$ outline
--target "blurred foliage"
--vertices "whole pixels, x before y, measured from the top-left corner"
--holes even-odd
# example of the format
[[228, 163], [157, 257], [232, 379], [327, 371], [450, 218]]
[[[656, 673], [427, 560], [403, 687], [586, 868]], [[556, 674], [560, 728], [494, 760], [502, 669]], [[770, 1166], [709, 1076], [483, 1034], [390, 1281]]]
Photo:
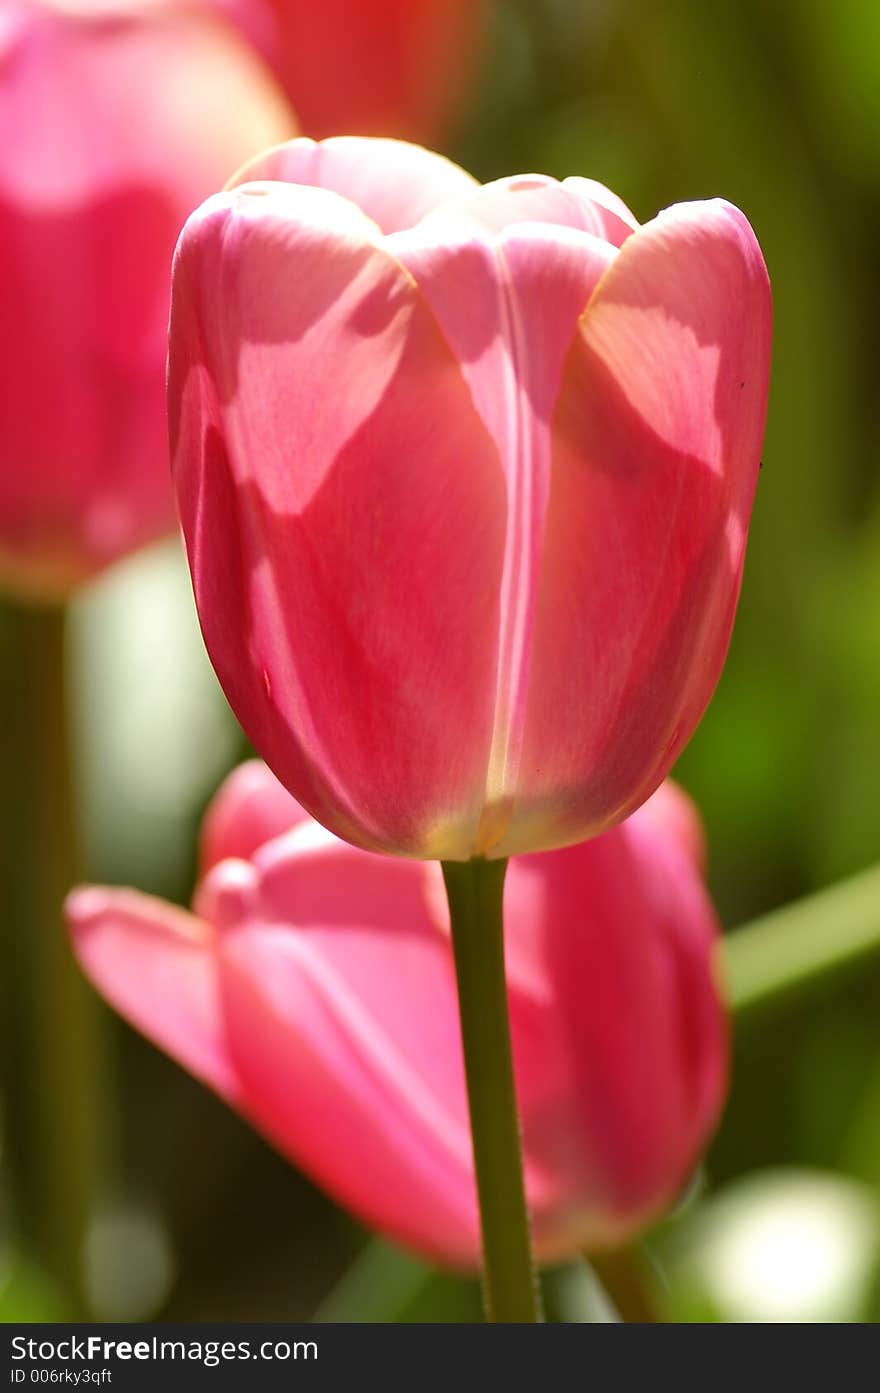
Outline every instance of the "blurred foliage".
[[[676, 771], [703, 810], [709, 837], [712, 889], [729, 927], [880, 859], [880, 476], [876, 473], [880, 266], [875, 247], [880, 201], [880, 9], [874, 0], [714, 0], [497, 0], [492, 39], [467, 130], [453, 154], [483, 179], [517, 171], [588, 174], [614, 187], [644, 220], [670, 202], [721, 194], [745, 209], [763, 246], [773, 282], [776, 325], [771, 406], [742, 599], [729, 661], [714, 702]], [[745, 1024], [737, 1036], [731, 1102], [707, 1166], [708, 1188], [649, 1243], [670, 1317], [703, 1320], [757, 1319], [753, 1301], [766, 1298], [765, 1319], [858, 1319], [870, 1314], [877, 1255], [880, 1179], [880, 971], [873, 967]], [[197, 1084], [116, 1021], [123, 1240], [150, 1255], [152, 1279], [122, 1303], [127, 1313], [177, 1318], [331, 1318], [350, 1302], [397, 1319], [477, 1319], [476, 1285], [429, 1275], [397, 1254], [373, 1270], [362, 1232]], [[175, 542], [119, 568], [77, 605], [74, 626], [77, 717], [90, 875], [187, 900], [199, 817], [220, 777], [246, 750], [204, 660]], [[35, 1252], [13, 1259], [0, 1251], [0, 1319], [57, 1309]], [[577, 1266], [548, 1280], [552, 1309], [568, 1320], [590, 1310], [590, 1277]], [[113, 1246], [104, 1234], [105, 1272]]]

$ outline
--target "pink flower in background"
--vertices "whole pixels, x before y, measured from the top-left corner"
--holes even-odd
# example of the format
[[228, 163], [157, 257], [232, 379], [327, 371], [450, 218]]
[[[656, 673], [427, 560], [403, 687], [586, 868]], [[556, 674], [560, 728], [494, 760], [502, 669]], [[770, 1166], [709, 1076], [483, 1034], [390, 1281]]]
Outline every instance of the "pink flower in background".
[[175, 260], [169, 377], [173, 466], [197, 604], [208, 650], [230, 702], [256, 748], [311, 813], [340, 836], [368, 848], [427, 858], [501, 857], [573, 843], [619, 822], [656, 788], [697, 725], [724, 663], [739, 589], [767, 401], [771, 312], [766, 266], [745, 216], [723, 200], [675, 205], [641, 227], [615, 194], [584, 178], [512, 177], [483, 187], [442, 157], [402, 143], [340, 138], [317, 144], [300, 138], [244, 169], [238, 187], [209, 199], [186, 225]]
[[173, 494], [169, 484], [164, 387], [171, 257], [186, 215], [257, 149], [290, 133], [293, 121], [281, 97], [251, 51], [221, 21], [183, 5], [12, 3], [0, 10], [0, 268], [5, 329], [2, 354], [0, 509], [0, 583], [37, 596], [56, 598], [113, 559], [175, 526]]
[[316, 137], [348, 133], [389, 136], [432, 143], [443, 141], [459, 112], [475, 69], [489, 7], [485, 0], [202, 0], [231, 18], [263, 54], [282, 84], [306, 133]]
[[[236, 1108], [292, 1160], [364, 1222], [440, 1262], [475, 1268], [479, 1261], [478, 1225], [447, 910], [438, 866], [369, 854], [338, 840], [304, 814], [263, 765], [254, 762], [237, 769], [218, 794], [204, 825], [202, 875], [190, 913], [133, 891], [85, 887], [69, 897], [68, 916], [77, 955], [87, 975], [122, 1015]], [[693, 851], [701, 839], [694, 811], [679, 790], [666, 783], [638, 814], [598, 839], [565, 850], [512, 860], [505, 895], [508, 984], [517, 1090], [524, 1135], [527, 1184], [538, 1254], [544, 1262], [622, 1240], [675, 1200], [717, 1121], [726, 1088], [727, 1032], [712, 970], [715, 922]]]

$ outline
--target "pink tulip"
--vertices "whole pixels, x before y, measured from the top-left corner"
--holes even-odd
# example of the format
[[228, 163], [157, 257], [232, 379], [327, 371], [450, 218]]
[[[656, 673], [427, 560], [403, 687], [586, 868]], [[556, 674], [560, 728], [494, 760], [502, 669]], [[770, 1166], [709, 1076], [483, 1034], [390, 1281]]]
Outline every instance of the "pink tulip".
[[225, 13], [261, 52], [283, 85], [305, 133], [318, 137], [354, 132], [432, 142], [442, 139], [460, 110], [474, 67], [485, 26], [487, 0], [319, 0], [202, 0]]
[[694, 730], [719, 676], [733, 623], [766, 409], [771, 305], [764, 261], [745, 216], [722, 200], [676, 205], [642, 227], [613, 193], [584, 178], [515, 177], [481, 187], [443, 158], [402, 143], [343, 139], [291, 142], [247, 167], [240, 186], [208, 200], [186, 225], [175, 259], [169, 380], [173, 468], [205, 642], [230, 702], [259, 752], [311, 813], [339, 835], [366, 848], [437, 859], [493, 858], [570, 844], [612, 826], [651, 795]]
[[[204, 826], [202, 875], [192, 914], [132, 891], [85, 887], [71, 895], [67, 909], [76, 951], [86, 974], [122, 1015], [228, 1101], [316, 1181], [369, 1225], [439, 1262], [474, 1268], [479, 1262], [479, 1232], [447, 910], [438, 866], [371, 854], [340, 841], [306, 816], [260, 763], [240, 767], [220, 792]], [[684, 1183], [718, 1117], [726, 1085], [727, 1031], [711, 968], [716, 923], [693, 857], [695, 814], [677, 789], [665, 784], [643, 810], [599, 839], [564, 850], [512, 860], [505, 890], [509, 998], [517, 1090], [523, 1126], [527, 1183], [538, 1253], [544, 1262], [621, 1240], [668, 1206]]]
[[173, 247], [187, 214], [257, 149], [290, 133], [292, 121], [282, 99], [247, 47], [221, 21], [183, 5], [7, 2], [0, 13], [0, 268], [7, 331], [3, 338], [0, 426], [4, 455], [0, 481], [0, 582], [33, 595], [55, 599], [108, 562], [175, 526], [173, 492], [169, 486], [164, 381]]

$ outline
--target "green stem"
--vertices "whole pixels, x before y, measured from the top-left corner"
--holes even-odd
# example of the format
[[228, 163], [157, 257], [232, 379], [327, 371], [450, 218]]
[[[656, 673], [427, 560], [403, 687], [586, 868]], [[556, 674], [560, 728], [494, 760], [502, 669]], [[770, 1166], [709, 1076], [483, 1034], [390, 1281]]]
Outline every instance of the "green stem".
[[436, 1279], [436, 1274], [417, 1259], [378, 1238], [369, 1239], [311, 1318], [314, 1323], [370, 1323], [397, 1320], [410, 1303], [417, 1299], [431, 1281]]
[[510, 1038], [504, 955], [503, 892], [506, 862], [475, 859], [465, 863], [445, 862], [443, 871], [449, 903], [470, 1118], [482, 1233], [484, 1298], [488, 1320], [498, 1322], [538, 1322], [541, 1318], [538, 1290], [531, 1251]]
[[78, 878], [79, 862], [66, 696], [64, 613], [58, 610], [10, 609], [5, 616], [9, 647], [6, 664], [8, 709], [4, 735], [10, 746], [5, 760], [8, 874], [12, 910], [4, 927], [4, 972], [9, 974], [4, 1068], [7, 1118], [6, 1151], [21, 1229], [68, 1297], [72, 1314], [86, 1315], [84, 1247], [97, 1178], [97, 1160], [104, 1148], [98, 1120], [102, 1117], [98, 1006], [76, 967], [63, 926], [62, 907], [64, 896]]
[[737, 1017], [766, 1004], [774, 1004], [781, 998], [880, 953], [880, 867], [874, 867], [843, 882], [766, 915], [725, 937], [722, 948], [723, 972], [730, 1007]]
[[637, 1247], [633, 1246], [601, 1253], [586, 1254], [587, 1260], [625, 1323], [657, 1323], [662, 1321], [649, 1264]]

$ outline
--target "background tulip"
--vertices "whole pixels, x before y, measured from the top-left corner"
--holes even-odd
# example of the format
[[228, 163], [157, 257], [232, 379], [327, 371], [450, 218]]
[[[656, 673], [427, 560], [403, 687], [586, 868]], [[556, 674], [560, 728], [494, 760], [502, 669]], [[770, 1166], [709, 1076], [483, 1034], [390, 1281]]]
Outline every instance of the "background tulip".
[[[369, 1224], [441, 1262], [470, 1267], [479, 1264], [478, 1227], [447, 911], [438, 867], [369, 854], [341, 842], [304, 815], [263, 766], [253, 762], [234, 773], [216, 798], [203, 832], [202, 875], [191, 914], [133, 891], [85, 887], [69, 898], [68, 915], [79, 960], [94, 984], [125, 1017], [238, 1109], [309, 1175]], [[537, 1253], [544, 1260], [619, 1241], [669, 1204], [684, 1183], [718, 1117], [726, 1082], [726, 1028], [713, 977], [714, 918], [693, 853], [695, 815], [679, 791], [666, 784], [644, 810], [600, 839], [558, 852], [513, 860], [506, 885], [507, 963], [514, 1055]]]
[[262, 66], [225, 24], [186, 5], [5, 3], [0, 16], [0, 269], [7, 331], [3, 339], [0, 421], [4, 458], [0, 479], [0, 581], [20, 591], [55, 597], [118, 556], [173, 527], [175, 509], [168, 482], [164, 386], [170, 267], [175, 240], [188, 212], [256, 149], [291, 132], [292, 118]]
[[465, 172], [429, 152], [390, 141], [295, 141], [246, 168], [239, 187], [208, 200], [186, 225], [175, 260], [169, 380], [173, 466], [202, 631], [227, 696], [254, 745], [310, 812], [338, 834], [367, 848], [447, 860], [503, 856], [568, 844], [606, 829], [646, 799], [670, 767], [705, 709], [724, 660], [737, 600], [766, 407], [771, 305], [765, 265], [745, 216], [722, 200], [676, 205], [641, 227], [615, 194], [588, 180], [522, 176], [479, 187]]
[[320, 0], [206, 0], [211, 5], [227, 14], [259, 49], [283, 85], [305, 133], [317, 137], [348, 133], [389, 136], [433, 143], [443, 140], [460, 108], [474, 68], [489, 6], [482, 0]]

